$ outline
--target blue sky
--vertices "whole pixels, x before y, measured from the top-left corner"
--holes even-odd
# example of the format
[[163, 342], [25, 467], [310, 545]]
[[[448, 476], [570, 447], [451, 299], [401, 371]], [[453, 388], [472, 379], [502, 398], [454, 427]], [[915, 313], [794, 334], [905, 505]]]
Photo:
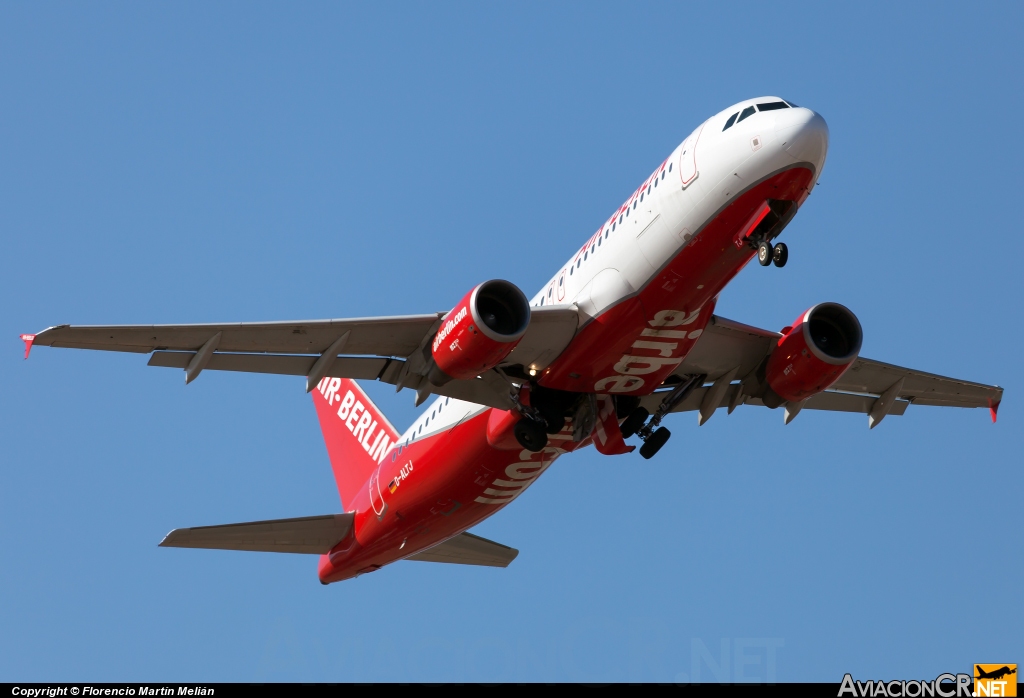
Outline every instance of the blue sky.
[[[929, 678], [979, 662], [1024, 662], [1021, 593], [1021, 363], [1020, 217], [1023, 12], [1019, 3], [738, 4], [622, 3], [303, 4], [219, 3], [53, 5], [0, 4], [0, 338], [0, 547], [0, 680], [587, 680], [840, 680], [845, 671], [861, 678]], [[984, 412], [917, 407], [869, 432], [864, 417], [806, 412], [785, 428], [780, 413], [747, 406], [698, 428], [692, 413], [674, 418], [672, 439], [655, 460], [583, 452], [562, 459], [522, 497], [475, 532], [522, 550], [506, 571], [408, 563], [326, 589], [316, 582], [316, 558], [156, 548], [174, 527], [329, 513], [340, 507], [312, 405], [299, 378], [206, 373], [186, 389], [180, 371], [145, 367], [146, 357], [38, 348], [27, 363], [16, 335], [55, 324], [244, 321], [419, 313], [448, 309], [472, 284], [507, 277], [531, 294], [694, 127], [729, 103], [774, 93], [821, 112], [831, 128], [831, 148], [820, 186], [785, 233], [791, 260], [784, 270], [749, 267], [720, 297], [718, 314], [777, 330], [816, 301], [841, 301], [857, 313], [866, 331], [862, 356], [1003, 386], [1008, 394], [995, 427]], [[401, 429], [414, 418], [411, 394], [371, 384], [366, 388]]]

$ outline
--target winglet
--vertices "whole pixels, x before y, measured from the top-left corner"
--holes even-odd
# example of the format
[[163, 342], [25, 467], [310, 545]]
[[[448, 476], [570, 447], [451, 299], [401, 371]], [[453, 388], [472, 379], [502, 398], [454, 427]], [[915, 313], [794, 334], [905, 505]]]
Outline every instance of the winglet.
[[[991, 418], [993, 423], [996, 423], [997, 419], [997, 412], [1001, 401], [994, 401], [989, 397], [988, 404], [990, 411]], [[27, 352], [26, 355], [27, 358]]]
[[27, 360], [29, 356], [33, 343], [37, 336], [33, 334], [21, 334], [20, 339], [25, 342], [25, 354], [24, 358]]

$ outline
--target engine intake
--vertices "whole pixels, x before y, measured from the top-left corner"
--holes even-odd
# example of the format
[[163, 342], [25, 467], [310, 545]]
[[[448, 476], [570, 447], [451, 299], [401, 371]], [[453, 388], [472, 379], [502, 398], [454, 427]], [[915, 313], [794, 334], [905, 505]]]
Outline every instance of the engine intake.
[[531, 318], [530, 305], [525, 295], [515, 284], [502, 280], [493, 280], [482, 283], [473, 289], [445, 316], [432, 344], [431, 351], [434, 362], [428, 374], [428, 380], [438, 387], [453, 379], [471, 379], [499, 364], [515, 347], [525, 333]]
[[827, 389], [844, 373], [858, 356], [862, 342], [862, 328], [856, 316], [846, 307], [836, 303], [822, 303], [811, 308], [801, 315], [793, 325], [785, 330], [769, 358], [765, 370], [765, 379], [774, 395], [766, 394], [764, 400], [766, 405], [775, 407], [783, 401], [797, 402]]

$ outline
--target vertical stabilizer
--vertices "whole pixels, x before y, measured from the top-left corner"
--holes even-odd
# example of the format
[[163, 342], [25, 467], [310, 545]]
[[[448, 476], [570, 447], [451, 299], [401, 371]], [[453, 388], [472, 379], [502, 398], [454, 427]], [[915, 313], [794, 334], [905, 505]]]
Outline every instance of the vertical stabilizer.
[[321, 380], [312, 394], [343, 508], [351, 504], [358, 490], [365, 485], [400, 435], [358, 385], [353, 380], [334, 377], [328, 377]]

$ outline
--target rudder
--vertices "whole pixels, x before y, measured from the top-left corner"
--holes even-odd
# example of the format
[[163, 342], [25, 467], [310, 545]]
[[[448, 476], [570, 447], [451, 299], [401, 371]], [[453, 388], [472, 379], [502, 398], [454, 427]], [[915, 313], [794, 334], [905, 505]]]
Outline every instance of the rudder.
[[399, 436], [397, 431], [357, 384], [351, 379], [329, 377], [322, 379], [312, 394], [343, 508], [351, 504], [359, 488], [363, 487]]

